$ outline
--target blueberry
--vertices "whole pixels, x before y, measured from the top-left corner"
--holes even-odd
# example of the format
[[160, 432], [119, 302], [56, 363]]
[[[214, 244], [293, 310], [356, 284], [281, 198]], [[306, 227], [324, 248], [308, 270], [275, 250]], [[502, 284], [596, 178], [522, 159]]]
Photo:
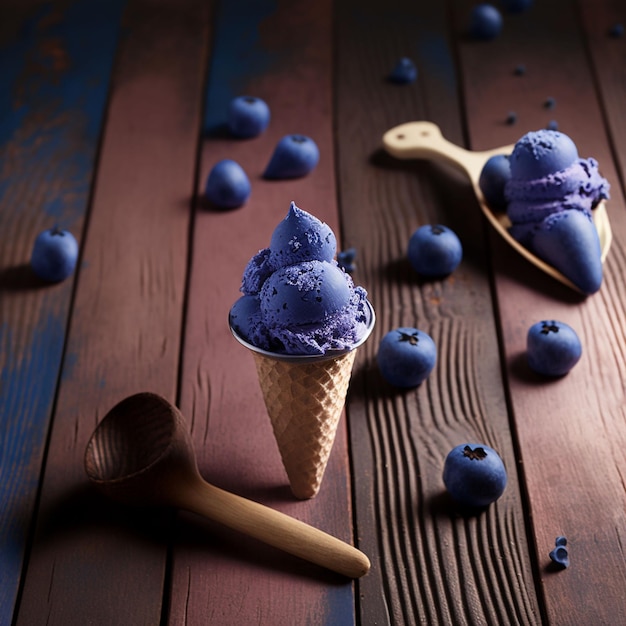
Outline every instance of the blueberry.
[[515, 111], [509, 111], [506, 118], [506, 123], [509, 125], [514, 125], [517, 121], [517, 115]]
[[337, 261], [338, 265], [348, 273], [354, 272], [356, 268], [355, 259], [356, 261], [357, 252], [355, 248], [348, 248], [348, 249], [341, 251], [337, 253]]
[[515, 68], [514, 70], [514, 74], [518, 76], [522, 76], [525, 75], [526, 71], [526, 66], [523, 64], [518, 64]]
[[231, 132], [234, 136], [242, 138], [251, 138], [260, 135], [268, 126], [270, 119], [270, 110], [266, 102], [259, 98], [251, 96], [239, 96], [231, 101], [229, 109], [228, 125]]
[[540, 321], [530, 327], [527, 337], [527, 353], [528, 363], [532, 370], [543, 375], [556, 377], [566, 375], [580, 359], [582, 352], [581, 343], [575, 331], [568, 325], [562, 322], [551, 320], [553, 321]]
[[263, 176], [267, 179], [285, 179], [302, 177], [313, 171], [319, 160], [319, 150], [315, 142], [310, 138], [303, 135], [293, 134], [282, 138], [278, 143], [267, 166]]
[[432, 277], [446, 276], [456, 269], [462, 258], [462, 245], [457, 235], [450, 229], [441, 225], [425, 225], [418, 228], [411, 236], [408, 247], [408, 257], [411, 264], [416, 271], [423, 276]]
[[502, 211], [506, 210], [507, 203], [504, 193], [505, 186], [511, 177], [509, 155], [495, 155], [488, 159], [480, 174], [479, 181], [479, 186], [484, 196], [487, 203], [492, 209]]
[[563, 536], [557, 536], [555, 540], [555, 547], [549, 554], [550, 559], [558, 566], [562, 568], [568, 568], [570, 563], [568, 549], [565, 547], [567, 544], [567, 539]]
[[244, 204], [250, 196], [251, 190], [251, 186], [248, 178], [242, 167], [235, 161], [228, 159], [224, 159], [215, 164], [208, 176], [206, 184], [206, 198], [214, 205], [219, 208], [229, 209], [238, 207]]
[[427, 378], [435, 366], [437, 355], [435, 343], [427, 333], [411, 327], [400, 327], [387, 333], [380, 342], [377, 357], [378, 366], [383, 377], [393, 386], [407, 388], [418, 386]]
[[477, 5], [472, 9], [470, 17], [470, 33], [473, 38], [484, 40], [490, 40], [496, 38], [501, 32], [503, 20], [500, 12], [493, 5], [486, 3], [482, 3]]
[[404, 57], [398, 60], [391, 73], [389, 76], [389, 81], [399, 84], [408, 84], [413, 82], [416, 80], [418, 73], [417, 69], [413, 61], [406, 57]]
[[485, 444], [461, 444], [451, 450], [445, 460], [443, 472], [443, 481], [452, 498], [459, 503], [471, 507], [485, 507], [499, 498], [503, 493], [507, 483], [507, 473], [501, 458], [495, 450]]
[[37, 237], [34, 243], [31, 258], [31, 267], [40, 278], [48, 282], [58, 282], [63, 280], [73, 273], [78, 259], [78, 243], [72, 234], [55, 226], [54, 228], [43, 231]]
[[568, 550], [561, 546], [556, 546], [549, 554], [550, 559], [557, 565], [563, 568], [569, 567], [569, 557]]

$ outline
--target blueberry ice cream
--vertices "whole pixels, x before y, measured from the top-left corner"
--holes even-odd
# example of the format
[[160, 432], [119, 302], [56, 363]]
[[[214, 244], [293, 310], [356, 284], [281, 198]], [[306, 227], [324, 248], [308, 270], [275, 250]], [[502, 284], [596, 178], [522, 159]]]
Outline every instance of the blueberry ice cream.
[[511, 222], [510, 232], [513, 237], [537, 256], [556, 268], [584, 293], [590, 294], [599, 290], [602, 280], [602, 267], [600, 242], [592, 217], [592, 211], [600, 201], [609, 197], [609, 183], [598, 173], [598, 162], [594, 158], [580, 159], [576, 146], [568, 136], [557, 131], [540, 130], [525, 134], [517, 143], [510, 157], [510, 179], [505, 183], [504, 191], [507, 204], [507, 214]]
[[230, 321], [232, 329], [249, 343], [263, 350], [279, 354], [300, 355], [323, 355], [330, 351], [351, 349], [366, 334], [371, 321], [371, 312], [365, 289], [355, 286], [351, 278], [335, 261], [336, 239], [330, 227], [305, 211], [301, 210], [292, 202], [287, 216], [276, 228], [271, 238], [270, 246], [258, 252], [248, 263], [244, 272], [241, 289], [243, 296], [236, 301], [230, 312]]

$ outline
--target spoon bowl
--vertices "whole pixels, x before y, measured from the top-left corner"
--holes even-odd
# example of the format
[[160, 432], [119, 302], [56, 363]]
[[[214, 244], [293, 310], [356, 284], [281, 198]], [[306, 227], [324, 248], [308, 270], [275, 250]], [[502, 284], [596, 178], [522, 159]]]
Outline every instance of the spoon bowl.
[[371, 565], [367, 556], [352, 546], [326, 533], [268, 507], [225, 491], [206, 482], [199, 473], [190, 436], [181, 412], [165, 399], [153, 393], [139, 393], [125, 399], [111, 409], [96, 428], [87, 445], [84, 462], [85, 470], [89, 479], [102, 493], [115, 500], [129, 504], [171, 506], [197, 513], [294, 555], [355, 579], [367, 573]]
[[[388, 153], [399, 159], [427, 159], [445, 162], [464, 172], [469, 178], [481, 210], [498, 233], [518, 252], [541, 270], [577, 292], [583, 292], [558, 270], [535, 255], [511, 236], [509, 230], [511, 223], [505, 212], [492, 210], [488, 205], [479, 185], [480, 174], [487, 160], [493, 156], [501, 154], [511, 155], [514, 145], [510, 145], [486, 151], [469, 151], [445, 139], [437, 125], [427, 121], [417, 121], [399, 125], [386, 132], [383, 137], [383, 146]], [[606, 259], [612, 240], [612, 232], [604, 200], [593, 211], [593, 219], [600, 241], [602, 263]]]

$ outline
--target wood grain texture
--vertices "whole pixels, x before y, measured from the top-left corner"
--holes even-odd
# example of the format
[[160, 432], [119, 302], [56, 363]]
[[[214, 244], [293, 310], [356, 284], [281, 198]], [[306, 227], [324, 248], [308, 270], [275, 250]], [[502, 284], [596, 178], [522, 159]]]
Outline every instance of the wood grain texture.
[[118, 57], [87, 234], [83, 246], [83, 261], [78, 280], [61, 385], [49, 445], [37, 527], [17, 620], [17, 624], [159, 624], [161, 613], [170, 513], [127, 509], [105, 500], [90, 490], [82, 465], [86, 443], [99, 418], [124, 396], [147, 389], [175, 400], [183, 310], [191, 195], [193, 190], [208, 30], [204, 2], [149, 2], [131, 1], [123, 19], [127, 33]]
[[[604, 283], [599, 293], [583, 300], [533, 270], [529, 265], [494, 240], [494, 268], [508, 383], [529, 501], [548, 621], [555, 624], [613, 624], [625, 622], [626, 563], [623, 549], [626, 530], [625, 449], [626, 427], [624, 419], [625, 373], [624, 249], [625, 223], [623, 192], [616, 171], [606, 130], [619, 128], [619, 112], [605, 108], [609, 116], [606, 125], [588, 51], [599, 46], [600, 29], [605, 35], [615, 19], [602, 10], [587, 24], [590, 40], [586, 41], [576, 3], [561, 1], [535, 4], [526, 14], [507, 17], [501, 39], [484, 44], [458, 39], [471, 146], [479, 149], [510, 142], [513, 135], [544, 127], [550, 118], [557, 119], [560, 129], [574, 138], [581, 156], [595, 156], [612, 186], [608, 209], [614, 233], [614, 244], [606, 262]], [[575, 327], [583, 344], [583, 359], [566, 377], [547, 382], [529, 372], [524, 356], [527, 328], [540, 319], [559, 319]], [[557, 535], [567, 535], [572, 566], [564, 572], [552, 571], [548, 556]], [[457, 31], [461, 28], [471, 2], [455, 2]], [[501, 121], [511, 108], [518, 111], [518, 123], [511, 129]], [[525, 63], [528, 72], [521, 78], [512, 74], [516, 64]], [[556, 108], [548, 112], [543, 105], [548, 95], [556, 99]]]
[[[273, 228], [286, 216], [291, 199], [338, 230], [332, 128], [332, 43], [331, 2], [241, 2], [222, 2], [216, 15], [215, 34], [206, 100], [205, 129], [198, 188], [199, 206], [196, 212], [181, 392], [181, 409], [189, 417], [202, 475], [219, 486], [264, 503], [350, 542], [352, 517], [349, 492], [345, 421], [341, 422], [319, 494], [311, 501], [296, 501], [291, 494], [262, 398], [252, 356], [232, 338], [227, 321], [230, 307], [238, 297], [244, 267], [251, 256], [268, 245]], [[194, 533], [191, 519], [183, 519], [174, 548], [170, 623], [237, 624], [251, 623], [292, 624], [354, 624], [353, 582], [211, 525], [199, 525]], [[229, 212], [210, 211], [201, 201], [205, 180], [214, 163], [228, 157], [240, 163], [252, 182], [252, 195], [245, 206]], [[322, 154], [317, 168], [305, 178], [282, 181], [266, 181], [261, 176], [278, 140], [289, 133], [300, 133], [313, 137]], [[247, 141], [231, 139], [223, 128], [230, 98], [247, 93], [265, 99], [273, 113], [269, 129], [260, 137]]]
[[[0, 6], [0, 229], [3, 242], [0, 248], [0, 530], [0, 624], [11, 623], [36, 498], [45, 444], [60, 370], [74, 281], [73, 277], [52, 286], [36, 278], [29, 265], [32, 247], [38, 233], [57, 224], [81, 239], [106, 98], [124, 1], [73, 4], [30, 2]], [[78, 25], [93, 33], [87, 40]]]
[[626, 150], [621, 139], [626, 136], [626, 121], [623, 114], [623, 106], [624, 85], [626, 81], [626, 68], [623, 62], [626, 43], [626, 37], [611, 36], [611, 29], [616, 25], [624, 25], [624, 6], [619, 0], [608, 0], [600, 6], [589, 0], [579, 0], [578, 4], [580, 21], [583, 29], [592, 64], [592, 69], [600, 100], [618, 174], [623, 188], [626, 177]]
[[[436, 122], [449, 140], [463, 144], [462, 121], [452, 43], [447, 34], [446, 7], [433, 3], [386, 2], [346, 2], [338, 4], [337, 57], [339, 191], [345, 245], [358, 248], [357, 282], [366, 286], [378, 315], [376, 333], [359, 356], [348, 409], [354, 474], [359, 546], [374, 560], [371, 574], [359, 582], [360, 618], [363, 624], [428, 624], [540, 623], [540, 607], [535, 592], [514, 451], [503, 388], [485, 245], [485, 225], [468, 184], [450, 171], [421, 162], [397, 162], [381, 153], [381, 137], [389, 128], [407, 121], [424, 119]], [[441, 475], [444, 460], [451, 447], [463, 442], [486, 442], [500, 451], [509, 472], [509, 484], [503, 498], [479, 516], [461, 516], [445, 495]], [[415, 326], [431, 334], [438, 347], [438, 363], [430, 378], [414, 391], [394, 390], [381, 379], [375, 361], [378, 342], [385, 333], [401, 325]], [[453, 275], [443, 281], [422, 282], [410, 267], [405, 253], [410, 235], [421, 223], [445, 223], [461, 235], [465, 259]], [[414, 59], [420, 76], [414, 84], [397, 86], [385, 79], [401, 55]]]

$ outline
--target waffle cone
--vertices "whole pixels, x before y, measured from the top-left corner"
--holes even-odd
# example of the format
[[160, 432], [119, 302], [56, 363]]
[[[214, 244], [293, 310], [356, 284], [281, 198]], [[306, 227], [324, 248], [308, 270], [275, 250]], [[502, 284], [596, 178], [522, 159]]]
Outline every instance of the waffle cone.
[[342, 355], [324, 360], [300, 361], [279, 360], [263, 354], [253, 352], [259, 380], [275, 437], [293, 494], [298, 498], [303, 499], [314, 497], [318, 493], [335, 437], [337, 428], [344, 406], [353, 364], [357, 350], [355, 349]]

